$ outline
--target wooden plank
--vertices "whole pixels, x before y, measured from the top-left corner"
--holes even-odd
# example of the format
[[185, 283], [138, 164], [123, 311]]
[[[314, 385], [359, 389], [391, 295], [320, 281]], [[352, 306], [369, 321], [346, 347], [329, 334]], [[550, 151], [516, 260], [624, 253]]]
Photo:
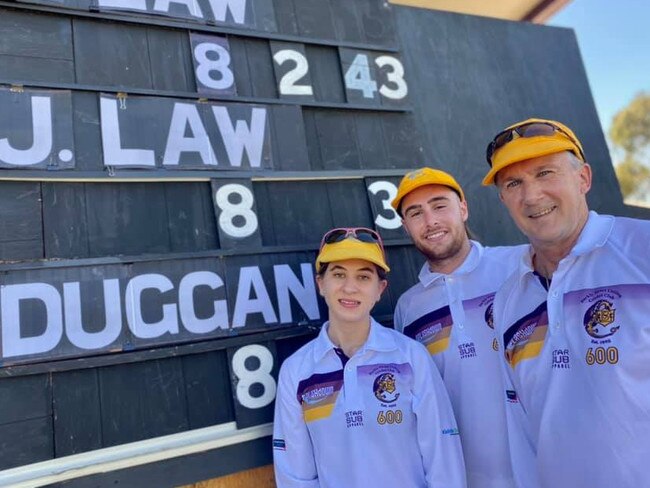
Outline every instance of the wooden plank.
[[50, 459], [54, 456], [52, 425], [52, 416], [16, 422], [9, 424], [0, 425], [0, 470], [7, 469]]
[[396, 30], [393, 14], [394, 7], [388, 2], [381, 0], [361, 0], [354, 2], [359, 10], [361, 23], [365, 36], [365, 42], [371, 44], [391, 46], [395, 46]]
[[27, 80], [33, 83], [41, 82], [62, 83], [74, 83], [74, 66], [72, 61], [57, 59], [47, 59], [31, 57], [4, 55], [0, 55], [0, 71], [3, 81], [13, 81], [24, 84]]
[[382, 120], [382, 115], [375, 112], [357, 112], [354, 116], [359, 151], [360, 163], [361, 167], [365, 169], [386, 169], [390, 167], [383, 129]]
[[298, 35], [299, 33], [295, 9], [293, 0], [273, 0], [274, 9], [276, 14], [276, 19], [278, 31], [283, 34], [294, 35]]
[[373, 227], [373, 216], [368, 201], [368, 196], [364, 182], [361, 180], [347, 180], [349, 181], [327, 182], [328, 206], [332, 216], [332, 227]]
[[206, 182], [188, 183], [164, 184], [165, 201], [167, 209], [168, 226], [170, 238], [170, 251], [175, 252], [201, 251], [219, 248], [219, 244], [212, 200], [210, 185]]
[[231, 397], [231, 391], [228, 364], [228, 358], [225, 350], [182, 357], [182, 364], [188, 415], [189, 429], [196, 429], [233, 421], [235, 417], [232, 402], [227, 400]]
[[422, 139], [418, 127], [412, 114], [400, 114], [382, 113], [380, 116], [382, 124], [386, 147], [388, 152], [388, 168], [416, 168], [433, 164], [425, 158]]
[[316, 109], [308, 108], [303, 108], [303, 116], [305, 128], [305, 136], [309, 160], [310, 169], [316, 171], [325, 169], [324, 163], [323, 161], [316, 116], [318, 112]]
[[336, 39], [336, 33], [334, 25], [332, 8], [329, 1], [317, 0], [294, 0], [294, 6], [298, 27], [299, 34], [306, 37], [326, 39]]
[[228, 40], [231, 58], [231, 66], [234, 74], [236, 94], [245, 97], [253, 97], [253, 83], [251, 79], [251, 71], [249, 68], [247, 49], [247, 38], [236, 36], [228, 36]]
[[247, 59], [252, 89], [253, 96], [264, 98], [278, 98], [278, 93], [275, 78], [272, 58], [268, 41], [249, 38], [245, 40], [246, 47]]
[[88, 222], [89, 256], [99, 256], [121, 254], [134, 254], [170, 251], [170, 241], [164, 184], [158, 183], [103, 183], [99, 184], [87, 184], [86, 207]]
[[305, 125], [300, 107], [285, 105], [275, 105], [270, 108], [269, 115], [269, 122], [271, 130], [271, 141], [273, 146], [272, 153], [274, 157], [273, 165], [275, 170], [282, 171], [310, 171], [309, 159], [305, 133]]
[[189, 40], [186, 32], [178, 30], [154, 28], [146, 28], [148, 54], [151, 65], [153, 88], [157, 90], [182, 91], [188, 92], [195, 91], [196, 87], [190, 52]]
[[97, 370], [83, 370], [53, 374], [53, 389], [54, 435], [55, 456], [60, 457], [98, 449], [102, 447], [101, 411]]
[[85, 206], [87, 185], [76, 183], [43, 183], [43, 217], [45, 258], [81, 258], [89, 256], [88, 225]]
[[121, 444], [149, 438], [171, 434], [187, 430], [189, 426], [182, 371], [182, 363], [179, 357], [126, 365], [121, 365], [103, 368], [98, 371], [99, 378], [103, 447]]
[[312, 182], [298, 181], [296, 182], [267, 182], [266, 186], [271, 199], [271, 205], [266, 210], [271, 219], [274, 230], [275, 241], [266, 244], [279, 245], [301, 244], [317, 246], [323, 233], [331, 227], [333, 223], [327, 191], [327, 182]]
[[75, 166], [78, 171], [104, 171], [100, 148], [102, 147], [101, 134], [99, 129], [100, 125], [98, 94], [91, 92], [82, 92], [76, 91], [72, 93], [73, 115], [73, 130], [75, 145]]
[[76, 79], [78, 83], [103, 86], [153, 88], [153, 84], [147, 39], [147, 28], [141, 26], [93, 21], [76, 18], [73, 22]]
[[315, 98], [318, 101], [334, 103], [346, 103], [342, 72], [336, 48], [313, 45], [307, 45], [306, 50], [307, 58], [310, 63], [310, 67]]
[[0, 259], [8, 261], [22, 259], [39, 259], [43, 257], [42, 233], [41, 186], [39, 182], [1, 182], [2, 192], [0, 192], [0, 248], [1, 254]]
[[276, 14], [274, 9], [273, 0], [264, 0], [266, 1], [249, 2], [252, 13], [252, 18], [254, 19], [255, 29], [263, 31], [273, 33], [278, 31], [276, 20]]
[[[32, 57], [42, 59], [54, 59], [72, 61], [73, 57], [71, 24], [69, 19], [61, 16], [49, 16], [3, 9], [0, 16], [0, 54], [24, 57]], [[24, 28], [29, 25], [29, 29]]]
[[43, 374], [39, 375], [17, 378], [0, 378], [0, 425], [11, 424], [21, 421], [50, 416], [52, 411], [50, 398], [51, 392], [51, 383], [49, 375]]
[[315, 117], [324, 169], [329, 170], [360, 169], [359, 152], [353, 115], [349, 112], [345, 111], [325, 110], [316, 110]]
[[358, 7], [359, 1], [339, 0], [330, 0], [332, 9], [337, 39], [342, 41], [360, 43], [366, 42], [365, 35], [362, 28], [359, 9]]

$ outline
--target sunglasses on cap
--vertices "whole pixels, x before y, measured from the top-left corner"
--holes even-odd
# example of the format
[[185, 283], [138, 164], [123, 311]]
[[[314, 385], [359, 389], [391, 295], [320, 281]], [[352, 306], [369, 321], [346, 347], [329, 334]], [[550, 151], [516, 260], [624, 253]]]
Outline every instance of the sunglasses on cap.
[[486, 152], [486, 158], [490, 167], [492, 167], [492, 158], [495, 152], [517, 137], [528, 138], [540, 136], [552, 136], [555, 132], [559, 132], [569, 139], [574, 145], [578, 151], [582, 161], [587, 161], [578, 141], [572, 135], [568, 133], [560, 127], [548, 122], [532, 122], [504, 130], [497, 134], [488, 146]]
[[329, 231], [323, 236], [319, 249], [321, 250], [325, 244], [331, 244], [340, 242], [350, 237], [352, 237], [362, 242], [376, 244], [378, 244], [383, 254], [384, 252], [383, 241], [378, 233], [371, 229], [363, 227], [353, 227], [349, 228], [336, 228]]

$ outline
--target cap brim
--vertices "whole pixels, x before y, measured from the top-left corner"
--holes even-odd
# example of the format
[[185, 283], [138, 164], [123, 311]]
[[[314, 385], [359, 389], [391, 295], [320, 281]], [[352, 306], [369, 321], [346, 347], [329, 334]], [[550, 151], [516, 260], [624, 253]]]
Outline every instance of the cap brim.
[[321, 264], [352, 259], [358, 259], [368, 261], [378, 266], [388, 272], [391, 270], [385, 261], [384, 256], [379, 244], [369, 243], [350, 238], [340, 242], [329, 244], [325, 244], [317, 257], [316, 264], [317, 271]]
[[497, 173], [503, 169], [513, 164], [530, 159], [569, 150], [568, 151], [575, 152], [576, 146], [564, 136], [551, 138], [547, 136], [523, 138], [514, 140], [498, 150], [493, 157], [493, 166], [482, 181], [483, 186], [487, 186], [494, 184], [494, 180]]

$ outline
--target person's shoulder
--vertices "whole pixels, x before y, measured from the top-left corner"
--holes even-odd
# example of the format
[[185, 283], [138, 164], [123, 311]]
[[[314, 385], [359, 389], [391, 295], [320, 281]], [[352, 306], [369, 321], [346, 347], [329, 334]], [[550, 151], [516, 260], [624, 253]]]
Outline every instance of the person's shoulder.
[[422, 293], [426, 291], [426, 289], [422, 283], [419, 279], [417, 282], [401, 294], [397, 302], [396, 307], [404, 306], [409, 303], [409, 301], [418, 296]]
[[520, 244], [522, 245], [485, 247], [483, 257], [483, 259], [501, 262], [508, 261], [513, 261], [518, 262], [520, 258], [528, 252], [529, 248], [529, 244]]
[[281, 368], [286, 371], [304, 371], [310, 369], [310, 365], [313, 361], [314, 349], [318, 340], [318, 336], [302, 346], [283, 361]]
[[[646, 220], [627, 217], [613, 217], [614, 221], [613, 229], [611, 237], [615, 239], [632, 239], [637, 240], [641, 238], [641, 236], [646, 237], [650, 234], [650, 220]], [[647, 245], [647, 241], [643, 243]]]
[[414, 356], [429, 357], [429, 353], [424, 345], [413, 339], [391, 328], [387, 327], [381, 326], [386, 338], [392, 339], [398, 349], [410, 356]]
[[495, 280], [495, 285], [500, 286], [501, 282], [495, 278], [501, 277], [501, 281], [517, 269], [523, 258], [529, 251], [530, 246], [527, 243], [522, 245], [508, 246], [484, 247], [480, 267], [485, 271], [498, 271], [498, 275], [494, 275]]

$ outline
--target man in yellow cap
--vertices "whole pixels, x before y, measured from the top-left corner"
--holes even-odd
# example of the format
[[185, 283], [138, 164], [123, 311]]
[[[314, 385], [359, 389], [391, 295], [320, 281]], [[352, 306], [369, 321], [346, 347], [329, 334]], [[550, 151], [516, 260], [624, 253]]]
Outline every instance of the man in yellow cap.
[[459, 427], [465, 460], [469, 488], [515, 488], [507, 441], [501, 372], [492, 319], [492, 301], [495, 292], [519, 259], [525, 248], [489, 248], [469, 239], [465, 224], [468, 217], [468, 207], [463, 190], [452, 176], [442, 171], [430, 168], [423, 168], [407, 174], [400, 183], [396, 197], [392, 202], [414, 244], [427, 260], [420, 272], [418, 282], [401, 296], [396, 307], [394, 321], [396, 329], [424, 344], [430, 353], [445, 382]]
[[578, 138], [567, 126], [553, 120], [529, 119], [513, 125], [496, 135], [486, 150], [490, 169], [482, 183], [495, 185], [513, 220], [530, 241], [530, 247], [494, 299], [494, 320], [502, 355], [506, 386], [508, 432], [515, 477], [520, 487], [634, 487], [650, 485], [647, 462], [650, 457], [650, 370], [647, 353], [650, 346], [650, 222], [590, 213], [586, 198], [593, 176]]

